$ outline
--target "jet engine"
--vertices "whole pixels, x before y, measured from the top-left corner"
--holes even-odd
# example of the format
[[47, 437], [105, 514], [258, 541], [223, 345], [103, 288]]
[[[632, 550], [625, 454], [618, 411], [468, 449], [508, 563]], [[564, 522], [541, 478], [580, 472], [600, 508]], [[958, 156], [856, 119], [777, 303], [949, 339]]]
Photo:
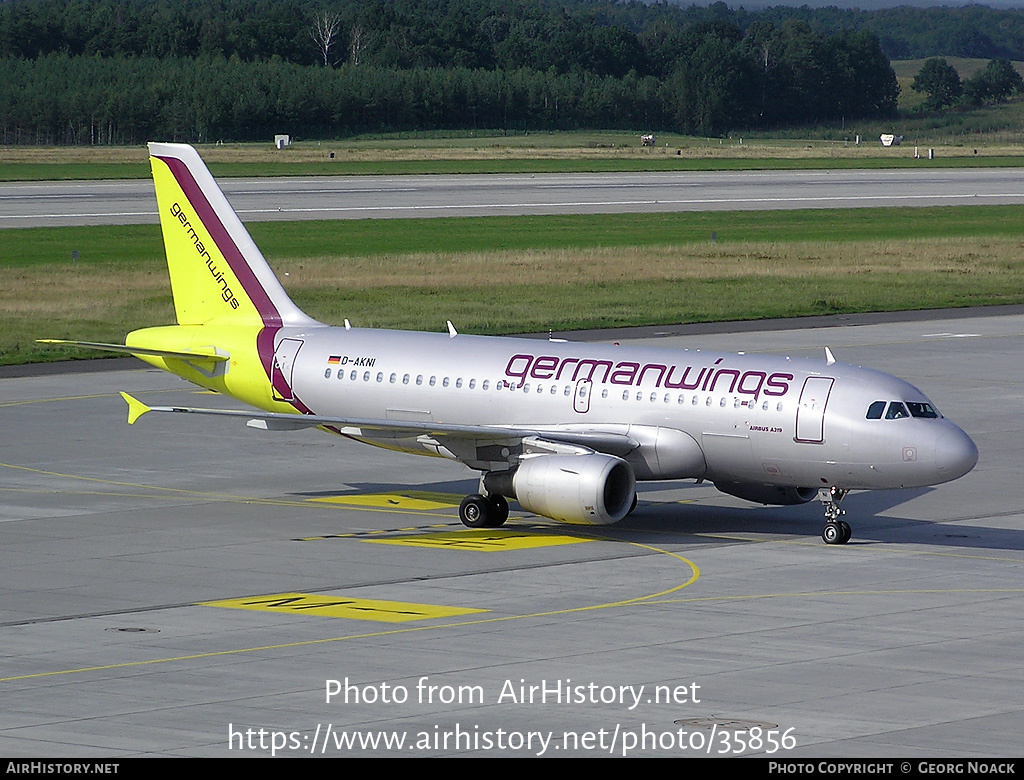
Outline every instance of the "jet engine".
[[731, 482], [715, 482], [714, 486], [720, 491], [750, 501], [767, 505], [793, 505], [806, 503], [814, 499], [817, 495], [817, 488], [799, 488], [753, 483]]
[[629, 464], [620, 458], [598, 453], [578, 455], [543, 455], [525, 458], [513, 470], [487, 473], [483, 479], [486, 491], [515, 499], [528, 511], [563, 522], [582, 524], [611, 524], [623, 519], [630, 510], [635, 496], [635, 475]]

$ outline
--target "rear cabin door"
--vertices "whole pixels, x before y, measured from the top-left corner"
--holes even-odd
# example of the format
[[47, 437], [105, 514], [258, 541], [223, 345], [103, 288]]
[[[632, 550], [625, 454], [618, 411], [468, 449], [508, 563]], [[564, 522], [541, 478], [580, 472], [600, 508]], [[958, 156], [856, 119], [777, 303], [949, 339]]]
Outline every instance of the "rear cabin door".
[[286, 338], [281, 340], [275, 351], [272, 375], [273, 399], [284, 401], [294, 401], [294, 394], [292, 388], [294, 362], [298, 352], [304, 343], [301, 339]]

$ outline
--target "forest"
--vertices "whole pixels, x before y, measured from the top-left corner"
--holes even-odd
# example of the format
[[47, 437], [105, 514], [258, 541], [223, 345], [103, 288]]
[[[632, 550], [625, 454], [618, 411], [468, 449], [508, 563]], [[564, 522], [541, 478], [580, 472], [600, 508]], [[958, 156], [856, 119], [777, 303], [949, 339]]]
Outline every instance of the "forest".
[[[7, 0], [0, 5], [0, 143], [83, 144], [138, 143], [155, 137], [195, 142], [264, 139], [277, 131], [313, 139], [383, 130], [630, 128], [714, 135], [748, 129], [894, 116], [899, 89], [885, 51], [916, 56], [924, 24], [906, 22], [879, 29], [879, 12], [771, 8], [761, 12], [732, 11], [722, 3], [706, 8], [598, 0], [81, 0]], [[1004, 56], [1024, 39], [1024, 30], [981, 8], [971, 56]]]

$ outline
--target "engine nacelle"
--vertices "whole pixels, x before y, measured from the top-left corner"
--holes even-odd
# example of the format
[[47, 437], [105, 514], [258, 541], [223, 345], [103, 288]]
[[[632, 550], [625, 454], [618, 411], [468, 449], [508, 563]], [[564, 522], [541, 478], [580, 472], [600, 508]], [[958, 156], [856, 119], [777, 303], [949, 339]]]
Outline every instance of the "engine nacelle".
[[753, 502], [769, 505], [794, 505], [806, 503], [814, 499], [817, 495], [817, 488], [799, 488], [751, 483], [727, 482], [714, 482], [715, 487], [720, 491]]
[[630, 510], [635, 494], [636, 481], [634, 473], [628, 462], [616, 457], [597, 453], [580, 455], [546, 455], [524, 458], [515, 469], [504, 472], [490, 472], [484, 476], [484, 486], [487, 491], [515, 499], [528, 511], [562, 522], [582, 524], [611, 524], [623, 519]]

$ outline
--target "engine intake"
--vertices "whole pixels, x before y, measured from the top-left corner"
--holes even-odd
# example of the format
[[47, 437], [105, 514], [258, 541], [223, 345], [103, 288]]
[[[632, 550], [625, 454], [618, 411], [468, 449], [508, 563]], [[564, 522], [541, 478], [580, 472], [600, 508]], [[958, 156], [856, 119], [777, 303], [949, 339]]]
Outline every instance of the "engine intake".
[[516, 500], [528, 511], [562, 522], [582, 524], [611, 524], [623, 519], [631, 508], [636, 484], [634, 472], [627, 462], [617, 457], [596, 453], [581, 455], [547, 455], [525, 458], [513, 470], [487, 473], [484, 478], [484, 487], [490, 493], [497, 493]]

